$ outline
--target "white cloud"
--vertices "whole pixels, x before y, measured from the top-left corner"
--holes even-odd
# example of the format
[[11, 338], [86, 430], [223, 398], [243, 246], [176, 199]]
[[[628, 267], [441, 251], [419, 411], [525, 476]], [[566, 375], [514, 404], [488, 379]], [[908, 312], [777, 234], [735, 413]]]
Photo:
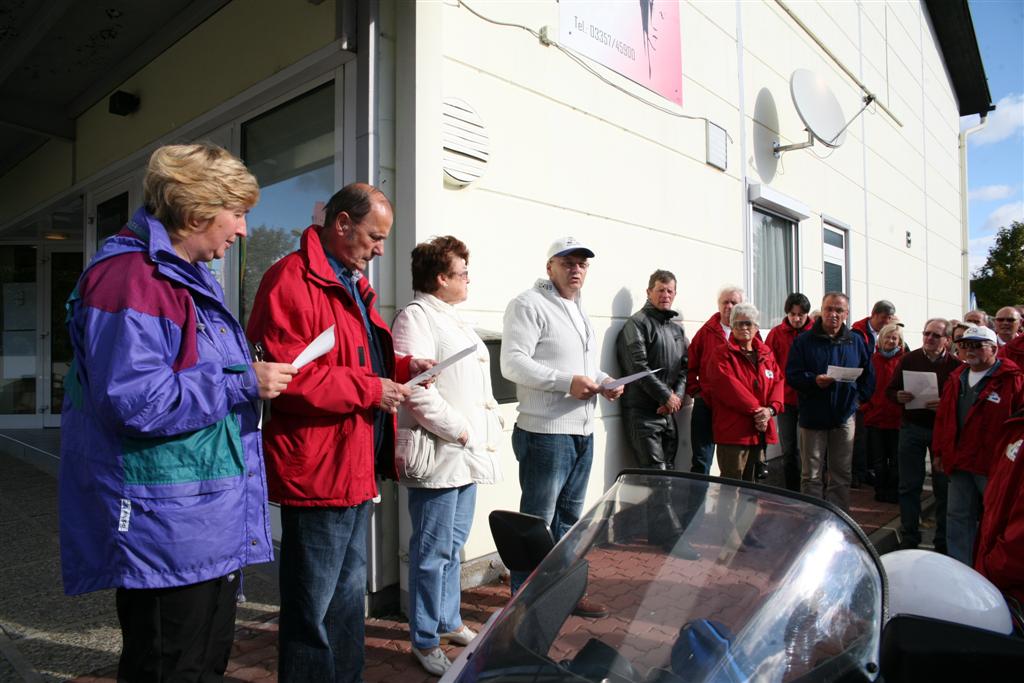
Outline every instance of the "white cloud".
[[1010, 138], [1024, 130], [1024, 94], [1010, 94], [1000, 99], [996, 104], [996, 111], [989, 113], [987, 125], [969, 137], [969, 142], [975, 146], [997, 143]]
[[988, 215], [981, 229], [982, 234], [990, 234], [995, 232], [1002, 227], [1009, 227], [1013, 221], [1024, 221], [1024, 201], [1017, 201], [999, 206]]
[[1015, 191], [1011, 186], [1005, 185], [989, 185], [973, 189], [969, 191], [969, 198], [973, 200], [988, 201], [1005, 199], [1013, 195]]
[[969, 273], [972, 274], [986, 262], [988, 256], [989, 250], [994, 242], [995, 235], [986, 235], [986, 236], [975, 238], [969, 240], [969, 256], [968, 260], [969, 266]]

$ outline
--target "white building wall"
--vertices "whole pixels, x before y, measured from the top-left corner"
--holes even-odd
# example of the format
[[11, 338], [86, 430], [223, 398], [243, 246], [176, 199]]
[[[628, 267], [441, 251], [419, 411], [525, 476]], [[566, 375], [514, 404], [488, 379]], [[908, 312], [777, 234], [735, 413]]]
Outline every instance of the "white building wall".
[[[656, 268], [668, 268], [679, 277], [678, 307], [691, 337], [714, 310], [717, 291], [723, 283], [749, 284], [747, 183], [763, 183], [810, 208], [812, 216], [799, 224], [799, 286], [814, 302], [823, 293], [822, 214], [850, 225], [851, 320], [865, 316], [877, 298], [895, 301], [914, 347], [918, 328], [929, 316], [962, 314], [956, 100], [922, 6], [917, 3], [800, 2], [790, 7], [899, 118], [902, 126], [874, 105], [848, 128], [846, 144], [832, 152], [819, 145], [774, 159], [769, 148], [774, 137], [789, 145], [807, 137], [789, 95], [789, 75], [804, 67], [824, 76], [850, 119], [861, 106], [861, 91], [776, 2], [682, 2], [680, 10], [684, 103], [682, 109], [596, 64], [598, 70], [623, 90], [680, 114], [709, 118], [730, 134], [727, 172], [705, 164], [705, 123], [663, 113], [596, 79], [555, 48], [543, 45], [524, 30], [486, 23], [455, 3], [398, 4], [438, 29], [436, 35], [417, 34], [416, 58], [438, 70], [438, 88], [417, 90], [416, 98], [460, 97], [478, 111], [490, 136], [491, 156], [485, 175], [473, 186], [459, 190], [441, 184], [441, 171], [416, 163], [416, 202], [429, 192], [430, 216], [417, 211], [413, 224], [416, 242], [437, 234], [454, 233], [470, 246], [470, 299], [461, 308], [484, 328], [500, 330], [505, 303], [544, 273], [546, 247], [557, 235], [574, 234], [595, 250], [583, 297], [602, 344], [602, 368], [615, 375], [614, 340], [624, 318], [643, 304], [647, 275]], [[633, 459], [622, 437], [618, 405], [601, 401], [588, 499], [590, 504]], [[493, 550], [485, 519], [491, 509], [518, 507], [517, 465], [507, 440], [501, 454], [506, 483], [480, 490], [474, 529], [464, 557], [477, 558]], [[469, 6], [490, 18], [558, 35], [559, 7], [556, 2], [476, 1]], [[441, 121], [415, 120], [416, 135], [434, 135]], [[515, 419], [514, 405], [503, 406], [509, 432]], [[399, 112], [396, 136], [408, 135]], [[398, 59], [398, 88], [407, 73]], [[399, 145], [398, 188], [404, 174]], [[688, 468], [688, 451], [676, 463]]]

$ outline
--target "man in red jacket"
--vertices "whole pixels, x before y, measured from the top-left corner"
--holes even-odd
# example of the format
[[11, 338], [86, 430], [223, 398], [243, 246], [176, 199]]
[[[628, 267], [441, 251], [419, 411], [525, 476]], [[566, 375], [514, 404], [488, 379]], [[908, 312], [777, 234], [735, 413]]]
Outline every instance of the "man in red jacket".
[[940, 402], [936, 416], [932, 445], [936, 466], [949, 477], [947, 512], [947, 547], [950, 556], [970, 566], [988, 475], [996, 456], [994, 450], [1002, 425], [1011, 414], [1024, 407], [1024, 375], [1013, 361], [996, 359], [996, 334], [988, 328], [973, 326], [966, 331], [959, 343], [966, 351], [967, 363], [952, 373], [942, 390]]
[[770, 331], [765, 342], [771, 350], [778, 365], [781, 370], [784, 387], [784, 407], [776, 418], [781, 445], [785, 487], [791, 491], [799, 492], [801, 471], [798, 432], [798, 396], [795, 390], [784, 383], [784, 374], [791, 346], [798, 335], [812, 328], [813, 320], [808, 316], [811, 309], [809, 300], [802, 292], [790, 293], [785, 302], [785, 319]]
[[710, 358], [715, 349], [726, 344], [731, 329], [728, 324], [732, 307], [744, 301], [744, 292], [740, 287], [726, 286], [721, 289], [718, 296], [718, 312], [711, 316], [695, 335], [689, 347], [687, 363], [686, 393], [693, 398], [691, 417], [691, 472], [707, 474], [710, 470], [715, 448], [712, 425], [712, 409], [711, 398], [700, 380], [706, 375]]
[[1024, 368], [1024, 335], [1018, 335], [1013, 339], [999, 348], [998, 357], [1008, 359], [1014, 362], [1019, 366]]
[[1007, 595], [1024, 604], [1024, 497], [1020, 494], [1024, 486], [1024, 411], [1017, 413], [1002, 426], [1000, 439], [994, 453], [996, 461], [991, 470], [984, 498], [984, 511], [979, 530], [975, 568]]
[[269, 359], [295, 359], [310, 342], [333, 325], [335, 341], [333, 348], [301, 370], [284, 393], [274, 400], [272, 416], [264, 423], [264, 440], [270, 500], [281, 504], [282, 534], [280, 569], [279, 681], [362, 681], [364, 654], [364, 602], [366, 579], [366, 531], [371, 499], [377, 496], [376, 475], [396, 479], [393, 451], [395, 434], [394, 413], [411, 391], [399, 383], [433, 365], [433, 361], [395, 356], [390, 330], [374, 306], [376, 295], [363, 274], [372, 258], [382, 254], [393, 222], [393, 210], [384, 194], [370, 185], [355, 183], [342, 188], [327, 202], [324, 226], [312, 225], [303, 233], [299, 250], [282, 258], [267, 271], [258, 290], [247, 329], [249, 339], [263, 346]]

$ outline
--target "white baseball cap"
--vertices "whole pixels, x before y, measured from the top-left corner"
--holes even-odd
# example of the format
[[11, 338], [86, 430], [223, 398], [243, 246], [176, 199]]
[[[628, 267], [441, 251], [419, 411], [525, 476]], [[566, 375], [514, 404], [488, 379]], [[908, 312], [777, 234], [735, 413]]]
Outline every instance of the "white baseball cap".
[[589, 258], [595, 256], [594, 252], [582, 242], [571, 236], [566, 236], [556, 240], [550, 245], [547, 256], [549, 259], [558, 256], [562, 256], [576, 252], [581, 252]]
[[969, 326], [961, 337], [959, 341], [977, 341], [988, 342], [997, 346], [997, 338], [995, 332], [989, 328], [984, 326]]

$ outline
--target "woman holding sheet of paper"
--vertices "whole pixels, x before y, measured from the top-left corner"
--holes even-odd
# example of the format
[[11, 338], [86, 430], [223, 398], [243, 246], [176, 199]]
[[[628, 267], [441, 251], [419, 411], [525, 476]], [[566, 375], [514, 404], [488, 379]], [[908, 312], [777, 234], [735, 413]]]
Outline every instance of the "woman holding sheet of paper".
[[105, 242], [82, 275], [67, 304], [67, 322], [75, 357], [65, 381], [60, 477], [61, 552], [65, 590], [69, 595], [114, 587], [123, 643], [117, 680], [215, 680], [223, 676], [233, 640], [236, 601], [241, 591], [241, 568], [273, 559], [259, 423], [259, 400], [277, 397], [296, 372], [290, 364], [253, 362], [243, 331], [224, 301], [222, 290], [205, 263], [221, 257], [246, 231], [246, 214], [260, 196], [256, 181], [240, 160], [213, 144], [163, 146], [152, 153], [144, 180], [144, 202], [120, 232]]
[[469, 534], [474, 512], [477, 483], [495, 483], [502, 479], [496, 453], [504, 430], [491, 389], [489, 351], [471, 325], [455, 308], [467, 298], [469, 281], [467, 246], [455, 237], [445, 235], [417, 245], [412, 252], [413, 301], [397, 315], [393, 325], [396, 352], [435, 359], [440, 363], [470, 348], [472, 353], [441, 371], [432, 387], [416, 387], [400, 409], [396, 459], [402, 483], [407, 487], [412, 530], [409, 542], [409, 608], [410, 632], [414, 654], [427, 671], [440, 676], [451, 664], [439, 646], [442, 638], [465, 646], [476, 634], [462, 623], [460, 615], [460, 551]]

